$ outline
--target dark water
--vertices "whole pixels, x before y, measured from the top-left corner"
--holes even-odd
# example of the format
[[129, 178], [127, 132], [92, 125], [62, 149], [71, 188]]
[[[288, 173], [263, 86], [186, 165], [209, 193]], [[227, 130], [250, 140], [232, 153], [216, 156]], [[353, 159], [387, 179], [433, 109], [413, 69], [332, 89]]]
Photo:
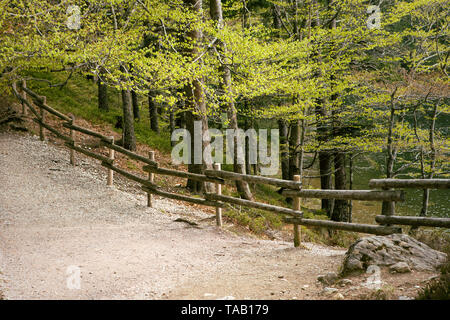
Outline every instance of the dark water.
[[[381, 154], [374, 157], [372, 155], [370, 159], [358, 159], [355, 164], [354, 181], [353, 189], [369, 189], [368, 184], [370, 179], [385, 178], [384, 171], [384, 155]], [[428, 214], [429, 216], [442, 217], [450, 217], [450, 190], [446, 189], [441, 189], [439, 190], [430, 190], [430, 194]], [[405, 202], [398, 202], [396, 206], [396, 212], [400, 215], [418, 216], [422, 208], [423, 190], [413, 189], [404, 189], [406, 193]], [[400, 178], [408, 178], [405, 176], [401, 176]]]

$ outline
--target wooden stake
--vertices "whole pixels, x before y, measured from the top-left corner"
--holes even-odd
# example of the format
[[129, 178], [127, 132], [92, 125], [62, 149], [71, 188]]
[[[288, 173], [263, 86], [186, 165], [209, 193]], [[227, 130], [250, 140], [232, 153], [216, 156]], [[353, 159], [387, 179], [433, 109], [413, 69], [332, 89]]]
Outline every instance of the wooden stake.
[[[70, 149], [70, 164], [74, 166], [75, 166], [75, 151], [72, 149]], [[75, 134], [74, 130], [70, 129], [70, 137], [75, 144]], [[72, 126], [73, 125], [75, 121], [75, 119], [74, 115], [71, 114], [70, 116], [71, 120], [70, 122]]]
[[[294, 223], [294, 247], [299, 247], [301, 243], [301, 228], [299, 225]], [[301, 198], [297, 197], [294, 197], [293, 200], [293, 209], [299, 211], [301, 210]], [[300, 175], [294, 175], [293, 180], [296, 182], [300, 182], [301, 180]]]
[[[113, 170], [109, 169], [108, 168], [107, 185], [109, 186], [113, 186]], [[112, 160], [114, 160], [115, 155], [115, 151], [113, 149], [109, 149], [109, 158]], [[109, 137], [112, 139], [112, 143], [114, 143], [114, 138], [113, 136]]]
[[[216, 223], [218, 227], [222, 227], [223, 223], [222, 222], [222, 208], [218, 207], [216, 207]], [[217, 195], [221, 195], [222, 193], [222, 188], [221, 184], [216, 183], [215, 186]], [[214, 170], [220, 171], [221, 169], [221, 164], [219, 163], [215, 163], [214, 166]]]
[[[41, 125], [39, 125], [39, 130], [40, 140], [43, 141], [45, 140], [45, 136], [44, 127]], [[45, 120], [45, 110], [42, 108], [40, 108], [40, 115], [43, 123]], [[46, 98], [44, 95], [43, 99], [43, 103], [46, 103]]]
[[[152, 194], [151, 193], [147, 193], [147, 206], [149, 207], [153, 207], [152, 196]], [[155, 161], [155, 155], [154, 151], [149, 151], [149, 158], [151, 161]], [[150, 171], [148, 175], [148, 179], [152, 184], [154, 180], [154, 173], [150, 173]]]

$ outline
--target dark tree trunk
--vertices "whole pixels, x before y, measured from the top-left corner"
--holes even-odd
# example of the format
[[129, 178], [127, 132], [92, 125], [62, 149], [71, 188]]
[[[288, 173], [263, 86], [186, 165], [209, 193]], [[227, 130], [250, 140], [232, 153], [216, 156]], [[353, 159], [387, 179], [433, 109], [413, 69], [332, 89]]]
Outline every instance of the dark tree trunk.
[[281, 119], [279, 120], [278, 121], [279, 132], [280, 138], [280, 149], [281, 163], [282, 175], [282, 179], [288, 180], [289, 178], [289, 156], [288, 135], [288, 127], [285, 121]]
[[[175, 124], [175, 117], [173, 107], [171, 107], [169, 112], [169, 124], [170, 134], [172, 135], [176, 127]], [[173, 141], [171, 141], [171, 146], [174, 146], [175, 142]]]
[[[328, 151], [321, 150], [319, 153], [319, 171], [320, 177], [321, 189], [332, 189], [332, 154]], [[324, 142], [328, 140], [329, 131], [325, 122], [322, 118], [327, 115], [326, 114], [322, 105], [324, 101], [319, 100], [316, 108], [317, 122], [317, 129], [318, 135], [317, 140], [320, 142]], [[327, 214], [327, 216], [331, 218], [331, 214], [333, 209], [333, 199], [321, 199], [322, 208]]]
[[149, 115], [150, 122], [150, 126], [151, 130], [157, 133], [159, 133], [159, 123], [158, 119], [159, 117], [154, 99], [154, 92], [150, 91], [148, 94]]
[[289, 175], [288, 179], [293, 180], [294, 175], [300, 175], [300, 155], [299, 151], [301, 134], [300, 131], [301, 127], [300, 120], [296, 120], [291, 123], [291, 127], [289, 141]]
[[[334, 156], [335, 174], [335, 190], [344, 190], [347, 188], [345, 158], [345, 153], [341, 152], [336, 152]], [[348, 204], [346, 200], [335, 200], [334, 206], [331, 218], [331, 220], [336, 221], [344, 221], [348, 222], [348, 216], [347, 218], [348, 210]]]
[[122, 89], [122, 96], [123, 118], [123, 144], [124, 148], [132, 151], [136, 151], [136, 140], [134, 130], [134, 120], [132, 106], [130, 90]]
[[140, 113], [138, 101], [138, 97], [137, 93], [133, 90], [132, 92], [131, 90], [132, 103], [134, 119], [140, 119]]
[[108, 112], [109, 110], [108, 100], [107, 93], [107, 86], [104, 82], [103, 84], [99, 78], [97, 82], [98, 84], [98, 107], [100, 110]]

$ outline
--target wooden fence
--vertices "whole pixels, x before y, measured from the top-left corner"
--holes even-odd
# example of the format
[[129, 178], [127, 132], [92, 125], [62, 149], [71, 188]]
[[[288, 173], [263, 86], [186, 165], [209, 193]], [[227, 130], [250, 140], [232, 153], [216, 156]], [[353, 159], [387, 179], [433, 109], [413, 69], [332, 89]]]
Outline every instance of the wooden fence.
[[[70, 150], [70, 163], [75, 166], [75, 151], [100, 161], [102, 166], [107, 167], [107, 185], [113, 185], [113, 171], [140, 184], [142, 189], [148, 194], [148, 207], [153, 206], [152, 195], [157, 195], [163, 197], [216, 208], [216, 221], [218, 226], [222, 226], [222, 209], [227, 203], [269, 211], [284, 215], [283, 220], [294, 226], [294, 246], [300, 246], [300, 230], [299, 225], [323, 227], [371, 234], [384, 235], [402, 232], [401, 228], [391, 225], [428, 226], [450, 228], [450, 218], [413, 217], [395, 216], [392, 204], [388, 215], [378, 215], [375, 220], [379, 225], [363, 224], [303, 218], [301, 210], [301, 198], [338, 199], [373, 201], [382, 201], [392, 203], [404, 201], [404, 190], [388, 190], [392, 188], [411, 188], [428, 189], [441, 188], [450, 189], [450, 179], [378, 179], [370, 180], [369, 188], [380, 188], [384, 190], [319, 190], [303, 189], [299, 176], [294, 176], [294, 181], [222, 171], [219, 164], [214, 164], [214, 170], [205, 170], [204, 174], [192, 173], [159, 167], [152, 151], [146, 157], [130, 151], [116, 144], [113, 137], [108, 137], [101, 134], [76, 125], [74, 117], [65, 115], [47, 105], [46, 97], [40, 96], [29, 89], [24, 80], [21, 84], [12, 83], [12, 91], [22, 104], [24, 114], [27, 107], [36, 118], [32, 119], [39, 124], [40, 140], [45, 141], [45, 130], [49, 131], [62, 140]], [[288, 208], [222, 195], [220, 187], [228, 181], [237, 180], [253, 183], [266, 184], [284, 188], [282, 194], [287, 197], [293, 198], [293, 208]], [[215, 185], [215, 193], [206, 193], [201, 198], [165, 191], [153, 181], [155, 174], [173, 176], [211, 183]], [[122, 153], [130, 158], [144, 163], [142, 169], [148, 173], [147, 179], [137, 176], [114, 165], [115, 152]], [[86, 149], [78, 145], [75, 140], [75, 131], [96, 138], [100, 139], [101, 144], [109, 150], [109, 155], [105, 156]], [[63, 127], [69, 129], [69, 135], [63, 134], [45, 122], [47, 112], [63, 121]], [[32, 103], [27, 99], [31, 97]]]

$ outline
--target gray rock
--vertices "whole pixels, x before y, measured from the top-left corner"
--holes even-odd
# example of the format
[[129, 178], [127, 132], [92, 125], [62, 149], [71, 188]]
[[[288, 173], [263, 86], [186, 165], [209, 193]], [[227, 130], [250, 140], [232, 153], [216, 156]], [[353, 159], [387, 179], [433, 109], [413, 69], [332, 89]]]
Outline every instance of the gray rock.
[[433, 271], [446, 261], [446, 254], [432, 249], [430, 247], [407, 235], [401, 234], [393, 234], [388, 236], [371, 236], [362, 238], [350, 246], [345, 256], [342, 270], [342, 274], [347, 274], [356, 271], [363, 271], [370, 265], [386, 266], [389, 267], [401, 262], [406, 263], [410, 270], [427, 271]]
[[340, 293], [335, 294], [333, 297], [335, 300], [343, 300], [346, 298]]
[[399, 262], [391, 266], [390, 267], [389, 269], [391, 273], [407, 273], [412, 271], [406, 262]]
[[325, 295], [330, 295], [335, 293], [338, 292], [338, 289], [330, 287], [325, 287], [322, 292]]
[[324, 275], [319, 275], [317, 279], [320, 282], [326, 285], [331, 285], [335, 283], [338, 279], [338, 275], [336, 273], [332, 272], [331, 272]]
[[342, 287], [344, 287], [348, 285], [351, 285], [353, 283], [352, 280], [348, 279], [343, 279], [339, 280], [337, 284]]

